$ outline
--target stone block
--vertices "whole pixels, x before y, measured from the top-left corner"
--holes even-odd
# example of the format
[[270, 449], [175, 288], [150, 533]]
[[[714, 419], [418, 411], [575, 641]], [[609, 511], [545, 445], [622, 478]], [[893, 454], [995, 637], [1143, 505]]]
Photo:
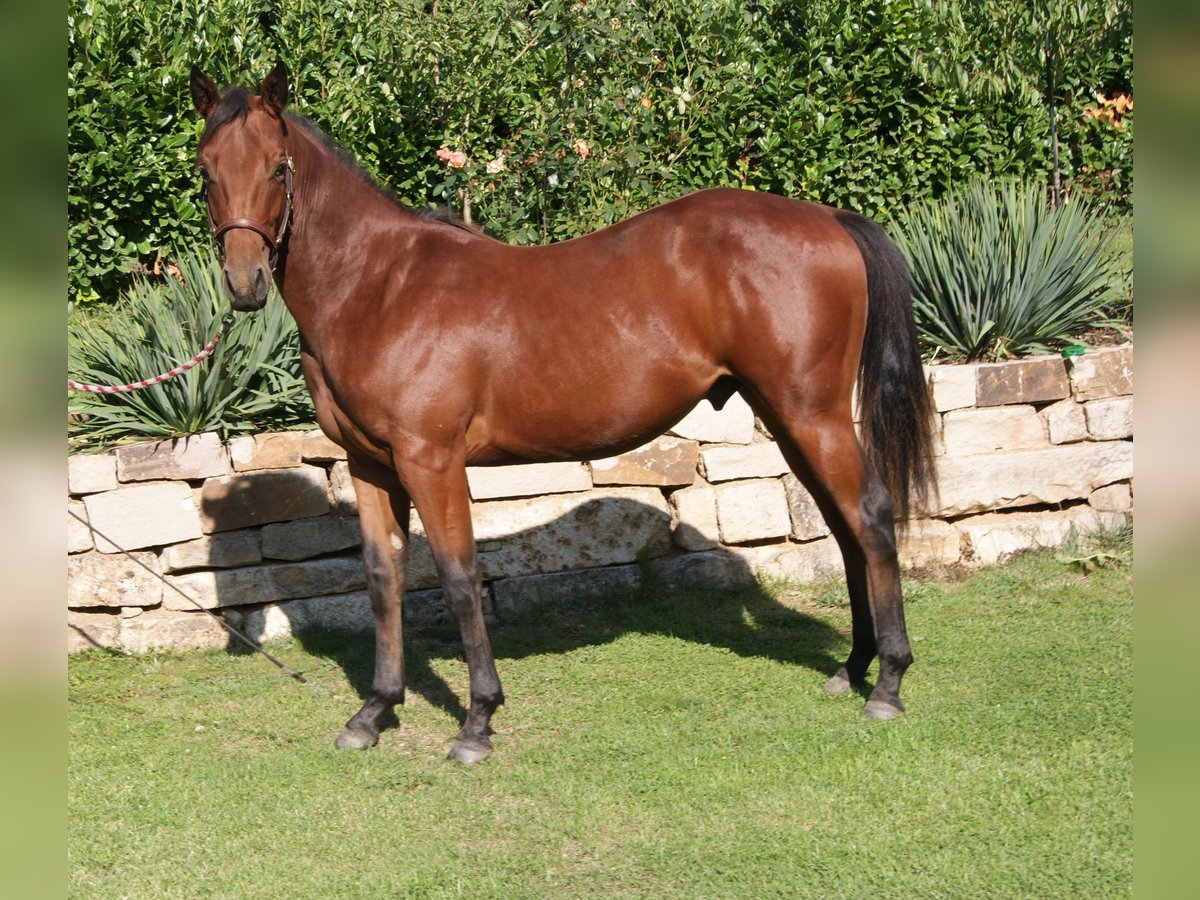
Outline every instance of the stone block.
[[715, 486], [717, 511], [720, 531], [723, 543], [734, 544], [787, 536], [791, 530], [791, 522], [785, 489], [780, 481], [775, 479], [756, 479], [722, 484]]
[[343, 593], [364, 588], [366, 584], [366, 576], [361, 556], [351, 556], [277, 564], [266, 567], [270, 570], [271, 583], [279, 599], [293, 599]]
[[977, 366], [976, 406], [983, 407], [1017, 404], [1039, 404], [1059, 400], [1070, 396], [1070, 386], [1064, 361], [1061, 357], [1045, 356], [988, 365]]
[[79, 454], [68, 456], [68, 492], [75, 495], [101, 492], [116, 489], [118, 485], [116, 470], [116, 458], [110, 453], [96, 455], [88, 454]]
[[989, 513], [958, 522], [955, 527], [966, 539], [976, 562], [986, 565], [993, 564], [1014, 553], [1040, 547], [1056, 547], [1063, 543], [1071, 532], [1072, 520], [1068, 517], [1053, 513], [1027, 512]]
[[577, 462], [550, 462], [491, 467], [468, 467], [467, 475], [471, 496], [476, 500], [540, 496], [550, 494], [585, 491], [591, 488], [592, 482], [586, 466]]
[[171, 545], [163, 549], [160, 559], [164, 573], [173, 573], [202, 568], [230, 568], [253, 565], [262, 561], [260, 537], [258, 531], [244, 531], [207, 536], [191, 541]]
[[[403, 619], [405, 627], [414, 626], [419, 627], [434, 624], [453, 624], [454, 620], [445, 601], [444, 592], [439, 588], [419, 590], [406, 591], [403, 607]], [[481, 603], [485, 622], [495, 622], [494, 607], [491, 591], [489, 585], [483, 585], [481, 593]]]
[[[305, 630], [338, 631], [356, 633], [372, 633], [376, 626], [368, 592], [361, 590], [347, 593], [277, 602], [250, 609], [228, 608], [221, 613], [229, 623], [256, 642], [296, 636]], [[450, 622], [452, 618], [439, 590], [406, 591], [403, 603], [404, 626], [415, 626]], [[485, 618], [491, 618], [492, 602], [490, 592], [485, 588], [482, 595]]]
[[130, 554], [89, 553], [67, 557], [67, 607], [77, 609], [100, 607], [107, 608], [155, 606], [162, 602], [163, 590], [158, 559], [153, 552], [143, 551]]
[[753, 440], [755, 432], [754, 413], [741, 394], [735, 393], [720, 410], [716, 410], [707, 399], [701, 400], [691, 412], [670, 429], [670, 433], [682, 438], [707, 443], [749, 444]]
[[261, 530], [262, 556], [269, 559], [290, 560], [301, 560], [354, 548], [362, 545], [358, 517], [323, 516], [314, 518], [265, 525]]
[[620, 565], [571, 571], [505, 578], [492, 582], [496, 614], [502, 620], [510, 621], [540, 606], [570, 606], [627, 595], [637, 590], [641, 582], [640, 569], [635, 565]]
[[115, 452], [118, 478], [122, 482], [200, 479], [228, 474], [231, 468], [227, 449], [216, 433], [205, 433], [179, 438], [148, 442], [117, 448]]
[[200, 537], [202, 533], [201, 520], [192, 498], [192, 491], [185, 482], [162, 482], [120, 488], [103, 493], [86, 495], [83, 499], [97, 549], [106, 553], [164, 545]]
[[1006, 451], [1036, 449], [1047, 445], [1046, 428], [1034, 408], [1029, 404], [981, 409], [964, 409], [947, 412], [943, 418], [943, 442], [947, 455], [964, 456]]
[[1130, 521], [1128, 512], [1112, 511], [1102, 511], [1090, 506], [1077, 506], [1067, 510], [1069, 520], [1077, 533], [1086, 534], [1103, 529], [1114, 530], [1126, 527]]
[[619, 456], [596, 460], [591, 463], [592, 479], [596, 485], [648, 485], [665, 487], [690, 485], [695, 481], [700, 448], [697, 442], [666, 436], [662, 436], [647, 444]]
[[922, 519], [910, 522], [904, 527], [897, 526], [897, 547], [900, 564], [907, 568], [954, 563], [962, 557], [960, 533], [950, 524], [938, 519]]
[[411, 590], [434, 588], [440, 584], [439, 578], [422, 522], [414, 509], [411, 514], [410, 539], [406, 554], [406, 587]]
[[810, 493], [795, 476], [789, 473], [783, 479], [792, 525], [791, 536], [800, 541], [813, 540], [830, 534], [830, 530]]
[[122, 621], [120, 633], [120, 645], [129, 652], [142, 653], [153, 650], [220, 649], [229, 646], [231, 637], [218, 621], [199, 611], [184, 612], [167, 609], [145, 610], [142, 615]]
[[756, 575], [801, 582], [811, 582], [844, 572], [844, 565], [839, 547], [833, 537], [800, 544], [792, 543], [762, 545], [757, 547], [739, 548], [737, 552]]
[[698, 484], [672, 493], [670, 502], [676, 514], [672, 532], [675, 543], [685, 550], [698, 551], [716, 548], [720, 541], [720, 532], [717, 514], [715, 489], [708, 485]]
[[951, 516], [1031, 505], [1060, 503], [1066, 500], [1087, 498], [1096, 488], [1133, 477], [1132, 442], [1089, 443], [1052, 447], [1045, 449], [966, 457], [945, 457], [938, 467], [941, 516]]
[[294, 468], [256, 471], [212, 478], [205, 481], [201, 492], [201, 513], [204, 532], [211, 533], [301, 518], [323, 515], [331, 510], [328, 478], [323, 468], [302, 465]]
[[1119, 512], [1124, 513], [1132, 510], [1132, 494], [1129, 483], [1118, 483], [1099, 488], [1090, 495], [1088, 502], [1092, 508], [1102, 512]]
[[68, 499], [67, 508], [67, 550], [68, 554], [81, 552], [93, 549], [94, 545], [91, 530], [87, 523], [87, 509], [81, 501]]
[[[558, 495], [522, 500], [505, 500], [476, 504], [473, 513], [479, 561], [485, 579], [630, 563], [642, 556], [654, 557], [670, 549], [670, 514], [661, 492], [653, 488], [626, 487], [598, 489], [587, 493]], [[420, 551], [416, 540], [412, 550]]]
[[777, 444], [772, 441], [744, 446], [708, 446], [700, 451], [705, 476], [710, 483], [752, 478], [769, 478], [781, 476], [790, 471]]
[[[352, 632], [374, 632], [375, 620], [368, 592], [363, 590], [348, 593], [290, 601], [286, 607], [299, 607], [295, 617], [300, 627], [292, 632], [308, 628]], [[410, 601], [406, 595], [405, 606]]]
[[322, 430], [318, 428], [304, 433], [302, 447], [302, 460], [313, 462], [327, 462], [347, 459], [347, 455], [345, 450], [326, 436]]
[[[941, 414], [934, 414], [930, 419], [931, 433], [932, 455], [937, 458], [946, 454], [943, 435], [943, 420], [944, 416]], [[858, 433], [861, 435], [861, 426]]]
[[232, 608], [225, 610], [222, 614], [230, 624], [257, 642], [296, 636], [306, 630], [328, 630], [352, 632], [371, 632], [374, 628], [374, 618], [367, 591], [356, 591], [350, 593], [270, 603], [257, 608], [243, 610]]
[[976, 365], [947, 365], [945, 366], [926, 366], [925, 371], [928, 377], [934, 409], [940, 413], [958, 409], [976, 406]]
[[[444, 592], [439, 588], [423, 590], [411, 590], [406, 592], [404, 600], [403, 617], [405, 625], [423, 626], [438, 623], [451, 625], [454, 621], [444, 597]], [[490, 585], [484, 584], [481, 591], [481, 605], [485, 622], [490, 624], [496, 621], [494, 597]]]
[[234, 472], [262, 469], [292, 468], [301, 465], [305, 434], [299, 431], [267, 433], [236, 437], [229, 441], [229, 453]]
[[1050, 442], [1057, 445], [1085, 440], [1088, 435], [1086, 421], [1082, 405], [1071, 399], [1064, 399], [1043, 409], [1040, 414], [1046, 424]]
[[[405, 593], [402, 610], [404, 627], [416, 626], [418, 627], [433, 624], [451, 624], [454, 620], [445, 601], [443, 591], [439, 588], [420, 590], [409, 590]], [[481, 593], [481, 603], [484, 613], [485, 622], [495, 621], [492, 611], [491, 592], [488, 585], [483, 585]], [[373, 614], [370, 628], [374, 628]]]
[[[226, 607], [219, 613], [224, 621], [251, 640], [258, 643], [293, 636], [303, 629], [301, 622], [303, 599], [278, 603], [271, 603], [253, 607]], [[230, 644], [245, 647], [240, 640], [231, 636]], [[366, 600], [366, 593], [362, 592], [362, 597]]]
[[722, 549], [688, 554], [659, 561], [655, 567], [655, 575], [658, 585], [666, 591], [713, 588], [726, 588], [754, 582], [754, 571], [740, 552]]
[[347, 461], [338, 461], [333, 464], [329, 471], [330, 490], [332, 494], [334, 511], [339, 515], [357, 515], [357, 499]]
[[1083, 356], [1071, 358], [1068, 365], [1072, 392], [1076, 400], [1083, 401], [1102, 399], [1133, 394], [1133, 348], [1131, 344], [1120, 347], [1086, 351]]
[[114, 648], [118, 646], [122, 616], [118, 613], [107, 611], [91, 610], [84, 612], [67, 609], [67, 654], [95, 648]]
[[271, 602], [282, 598], [272, 581], [271, 566], [257, 566], [243, 568], [203, 571], [186, 574], [166, 576], [167, 586], [163, 593], [163, 606], [168, 609], [183, 611], [195, 610], [197, 606], [206, 609]]
[[367, 582], [361, 558], [354, 556], [261, 565], [253, 567], [198, 572], [167, 576], [168, 587], [163, 594], [163, 605], [169, 609], [189, 610], [197, 608], [176, 590], [181, 591], [205, 609], [265, 603], [343, 593], [363, 589]]
[[1133, 397], [1089, 401], [1083, 405], [1089, 436], [1094, 440], [1120, 440], [1133, 437]]

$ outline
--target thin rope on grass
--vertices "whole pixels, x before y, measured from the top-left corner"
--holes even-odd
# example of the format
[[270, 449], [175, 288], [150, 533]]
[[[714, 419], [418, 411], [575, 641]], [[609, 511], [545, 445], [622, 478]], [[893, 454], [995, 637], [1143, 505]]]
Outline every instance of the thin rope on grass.
[[254, 651], [261, 654], [290, 677], [301, 683], [308, 683], [301, 673], [293, 670], [220, 617], [214, 614], [177, 586], [168, 581], [127, 550], [123, 548], [81, 516], [69, 509], [67, 513], [90, 529], [93, 533], [109, 543], [133, 562], [153, 575], [198, 609], [210, 617], [229, 633]]

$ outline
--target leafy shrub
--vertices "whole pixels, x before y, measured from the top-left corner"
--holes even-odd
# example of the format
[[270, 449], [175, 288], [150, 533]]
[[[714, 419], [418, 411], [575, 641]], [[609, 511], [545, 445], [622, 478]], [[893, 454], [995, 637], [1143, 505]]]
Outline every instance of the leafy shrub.
[[[312, 422], [314, 415], [299, 367], [298, 336], [294, 323], [279, 297], [273, 293], [263, 310], [251, 316], [238, 314], [211, 357], [178, 377], [135, 392], [100, 395], [73, 391], [69, 394], [70, 434], [76, 446], [114, 441], [126, 437], [170, 437], [212, 430], [225, 435], [271, 427], [284, 428]], [[104, 384], [132, 383], [168, 370], [191, 358], [215, 333], [228, 306], [220, 286], [221, 267], [210, 248], [183, 253], [178, 262], [178, 277], [139, 278], [114, 306], [75, 313], [68, 327], [68, 368], [74, 380]]]
[[[1064, 182], [1073, 193], [1091, 193], [1113, 207], [1129, 209], [1132, 184], [1132, 115], [1116, 123], [1090, 116], [1096, 94], [1131, 90], [1132, 62], [1129, 0], [1056, 0], [1048, 6], [1015, 0], [965, 4], [931, 0], [764, 0], [752, 4], [725, 0], [489, 0], [418, 3], [411, 0], [184, 3], [174, 0], [69, 0], [67, 81], [69, 290], [76, 301], [111, 300], [127, 282], [129, 268], [150, 265], [161, 248], [200, 239], [205, 229], [192, 165], [198, 130], [186, 86], [192, 61], [217, 79], [253, 85], [279, 59], [289, 64], [296, 111], [314, 120], [369, 171], [412, 205], [470, 203], [475, 217], [493, 236], [520, 244], [572, 237], [698, 187], [728, 184], [817, 200], [888, 219], [900, 208], [978, 176], [1031, 176], [1051, 170], [1041, 33], [1051, 23], [1059, 36], [1055, 96]], [[440, 147], [464, 154], [465, 165], [452, 167], [435, 155]]]
[[922, 341], [968, 360], [1045, 352], [1090, 328], [1111, 323], [1104, 307], [1112, 298], [1112, 270], [1115, 260], [1113, 235], [1090, 202], [1079, 198], [1056, 209], [1049, 203], [1044, 184], [1009, 181], [995, 185], [979, 180], [941, 199], [914, 206], [895, 222], [895, 237], [910, 262], [916, 322]]

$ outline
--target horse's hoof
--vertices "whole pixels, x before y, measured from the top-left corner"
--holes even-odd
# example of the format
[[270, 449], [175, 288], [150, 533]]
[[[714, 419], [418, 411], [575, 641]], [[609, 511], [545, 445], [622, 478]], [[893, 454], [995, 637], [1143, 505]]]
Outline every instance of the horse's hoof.
[[839, 673], [828, 680], [823, 686], [824, 693], [836, 695], [846, 693], [851, 690], [852, 685], [849, 678]]
[[472, 765], [485, 759], [492, 753], [492, 747], [487, 743], [458, 739], [454, 743], [447, 755], [447, 759], [466, 765]]
[[861, 712], [864, 717], [880, 721], [887, 721], [903, 715], [904, 709], [881, 700], [869, 699]]
[[362, 750], [375, 746], [378, 742], [379, 736], [377, 732], [372, 732], [365, 729], [351, 728], [347, 727], [342, 730], [335, 742], [335, 746], [339, 749]]

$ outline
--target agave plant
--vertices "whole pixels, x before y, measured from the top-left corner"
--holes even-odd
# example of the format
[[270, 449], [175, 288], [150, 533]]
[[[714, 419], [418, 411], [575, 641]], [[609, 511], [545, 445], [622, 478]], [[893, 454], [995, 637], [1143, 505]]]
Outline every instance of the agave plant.
[[[313, 422], [313, 411], [300, 372], [297, 331], [283, 304], [273, 295], [262, 311], [252, 316], [238, 315], [209, 359], [178, 377], [138, 391], [118, 394], [70, 393], [68, 403], [69, 431], [76, 444], [108, 443], [127, 436], [168, 437], [211, 431], [227, 435], [268, 427], [286, 428]], [[228, 307], [220, 286], [221, 268], [210, 248], [196, 248], [179, 256], [177, 277], [141, 278], [110, 309], [74, 316], [68, 327], [68, 368], [74, 380], [106, 384], [135, 382], [170, 369], [187, 360], [211, 339]]]
[[916, 325], [925, 345], [965, 359], [993, 359], [1050, 351], [1090, 328], [1115, 324], [1104, 308], [1111, 300], [1115, 257], [1113, 236], [1098, 211], [1079, 198], [1053, 209], [1041, 184], [1008, 181], [995, 185], [978, 181], [941, 199], [911, 208], [897, 220], [894, 236], [910, 262]]

